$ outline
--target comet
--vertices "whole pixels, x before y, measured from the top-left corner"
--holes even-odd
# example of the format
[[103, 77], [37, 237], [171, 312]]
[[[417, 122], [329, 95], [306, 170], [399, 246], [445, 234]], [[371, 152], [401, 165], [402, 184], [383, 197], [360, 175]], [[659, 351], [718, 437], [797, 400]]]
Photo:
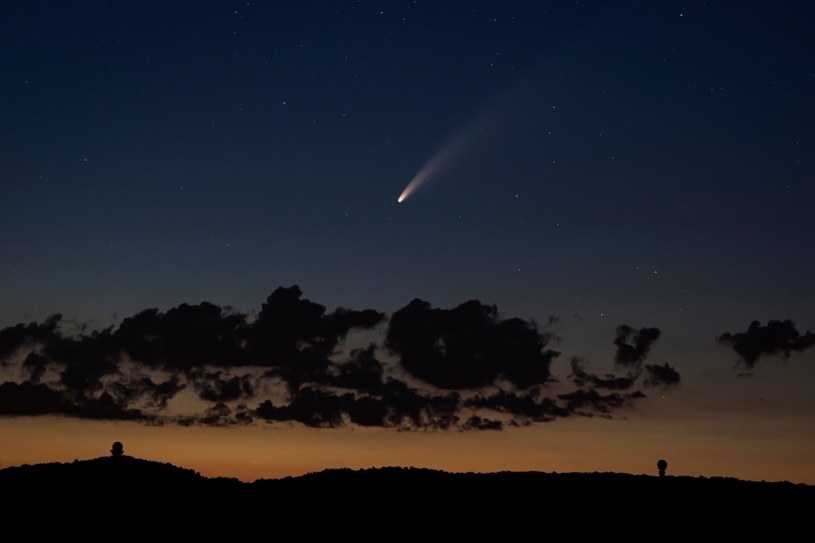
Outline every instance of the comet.
[[462, 153], [467, 148], [472, 144], [480, 132], [474, 130], [472, 125], [468, 125], [451, 139], [434, 155], [433, 155], [408, 183], [398, 198], [396, 203], [402, 203], [417, 189], [451, 165]]
[[515, 125], [531, 117], [534, 118], [535, 106], [540, 103], [540, 95], [533, 79], [526, 79], [520, 81], [506, 92], [489, 107], [476, 116], [449, 139], [422, 167], [407, 184], [397, 199], [397, 203], [402, 203], [418, 189], [433, 178], [438, 178], [466, 156], [480, 156], [488, 151], [489, 140], [495, 141], [496, 135], [501, 134], [503, 139], [510, 137], [515, 131]]

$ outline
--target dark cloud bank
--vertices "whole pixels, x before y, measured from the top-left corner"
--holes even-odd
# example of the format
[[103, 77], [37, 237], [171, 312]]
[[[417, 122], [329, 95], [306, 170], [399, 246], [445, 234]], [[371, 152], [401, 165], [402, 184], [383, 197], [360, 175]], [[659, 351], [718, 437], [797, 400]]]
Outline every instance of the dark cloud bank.
[[[310, 427], [367, 426], [409, 430], [422, 429], [493, 430], [574, 416], [610, 416], [646, 396], [636, 386], [674, 386], [681, 380], [675, 368], [644, 363], [660, 332], [657, 328], [617, 327], [615, 362], [624, 375], [593, 375], [582, 360], [573, 359], [567, 380], [559, 381], [552, 376], [552, 366], [561, 353], [551, 348], [555, 338], [532, 321], [502, 317], [496, 307], [471, 300], [451, 309], [438, 309], [417, 298], [391, 316], [369, 309], [360, 311], [341, 308], [329, 313], [324, 306], [303, 298], [298, 286], [274, 290], [254, 318], [210, 303], [177, 306], [168, 310], [147, 309], [122, 321], [118, 326], [89, 332], [67, 333], [59, 314], [38, 323], [20, 324], [0, 330], [0, 365], [7, 375], [16, 370], [22, 377], [0, 384], [0, 416], [62, 415], [92, 419], [131, 420], [155, 424], [241, 425], [261, 421], [302, 424]], [[345, 352], [340, 348], [351, 330], [367, 330], [373, 339], [384, 331], [384, 342]], [[195, 395], [204, 407], [197, 415], [178, 415], [169, 404], [181, 392]], [[268, 392], [275, 384], [281, 391], [276, 398]], [[793, 341], [808, 341], [809, 334]]]

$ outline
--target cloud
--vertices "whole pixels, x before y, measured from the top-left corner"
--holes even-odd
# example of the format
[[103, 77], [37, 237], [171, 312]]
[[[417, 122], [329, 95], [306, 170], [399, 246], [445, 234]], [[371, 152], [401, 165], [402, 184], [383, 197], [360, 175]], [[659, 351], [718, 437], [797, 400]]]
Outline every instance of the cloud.
[[794, 352], [800, 352], [815, 346], [815, 334], [807, 330], [803, 335], [797, 330], [794, 322], [790, 320], [770, 320], [767, 324], [762, 326], [759, 321], [752, 321], [748, 328], [745, 332], [731, 333], [727, 331], [716, 338], [719, 343], [729, 346], [737, 352], [740, 358], [748, 368], [752, 369], [762, 356], [780, 356], [786, 359]]
[[476, 415], [472, 415], [462, 426], [463, 429], [468, 430], [500, 430], [504, 427], [502, 421], [485, 418]]
[[178, 424], [185, 426], [201, 425], [204, 426], [225, 426], [246, 425], [254, 422], [253, 413], [249, 410], [245, 404], [239, 404], [233, 409], [223, 402], [218, 402], [208, 408], [200, 416], [187, 416], [175, 417], [174, 421]]
[[350, 358], [346, 363], [332, 365], [333, 373], [331, 371], [318, 380], [324, 384], [331, 385], [337, 387], [361, 391], [380, 395], [384, 390], [383, 378], [384, 374], [383, 364], [375, 357], [376, 345], [372, 344], [366, 348], [355, 349], [350, 354]]
[[117, 364], [110, 354], [112, 339], [109, 329], [75, 337], [65, 337], [60, 330], [61, 315], [57, 314], [49, 317], [41, 323], [20, 324], [0, 330], [0, 366], [7, 366], [12, 355], [25, 349], [30, 349], [21, 367], [33, 381], [39, 381], [49, 368], [59, 372], [60, 380], [66, 388], [80, 395], [99, 390], [101, 386], [101, 378], [116, 371]]
[[389, 409], [387, 405], [383, 399], [370, 396], [362, 396], [346, 404], [346, 410], [351, 422], [360, 426], [375, 427], [385, 427], [388, 419]]
[[63, 337], [60, 333], [43, 346], [43, 354], [54, 362], [54, 366], [61, 369], [59, 376], [60, 382], [66, 390], [76, 395], [85, 397], [103, 389], [102, 378], [117, 373], [120, 358], [116, 350], [113, 338], [110, 329], [95, 331], [90, 334], [76, 337]]
[[384, 402], [388, 407], [388, 413], [386, 417], [386, 425], [406, 429], [422, 428], [427, 429], [445, 429], [454, 425], [458, 420], [458, 413], [461, 401], [459, 396], [456, 392], [423, 394], [418, 389], [411, 387], [402, 381], [390, 378], [386, 383], [382, 397]]
[[648, 375], [645, 381], [645, 386], [661, 386], [666, 388], [678, 385], [681, 379], [678, 371], [677, 371], [667, 363], [661, 366], [659, 365], [645, 365], [645, 369]]
[[23, 361], [22, 364], [23, 370], [28, 374], [31, 381], [35, 383], [39, 382], [45, 374], [49, 366], [50, 361], [49, 358], [37, 352], [30, 352]]
[[626, 325], [617, 326], [616, 336], [614, 343], [617, 347], [615, 358], [615, 362], [619, 365], [627, 367], [639, 368], [647, 356], [652, 346], [660, 336], [660, 330], [657, 328], [643, 328], [638, 330]]
[[631, 408], [634, 401], [646, 397], [640, 390], [624, 394], [616, 393], [602, 394], [593, 389], [580, 389], [550, 397], [545, 397], [540, 388], [536, 387], [523, 393], [501, 391], [489, 396], [478, 395], [466, 401], [466, 405], [475, 409], [485, 409], [513, 416], [509, 424], [517, 426], [529, 424], [531, 422], [549, 422], [561, 417], [578, 416], [592, 417], [596, 415], [609, 416], [613, 411]]
[[577, 414], [583, 416], [592, 416], [596, 413], [607, 415], [616, 410], [630, 407], [633, 400], [646, 397], [641, 391], [625, 394], [616, 393], [602, 394], [592, 389], [585, 390], [581, 389], [570, 393], [558, 395], [558, 398], [566, 402], [565, 409], [571, 413]]
[[310, 427], [324, 428], [345, 426], [348, 422], [364, 426], [376, 426], [406, 430], [425, 429], [447, 429], [455, 427], [458, 422], [461, 405], [460, 397], [454, 392], [443, 394], [423, 393], [401, 381], [391, 378], [384, 384], [382, 394], [378, 396], [356, 394], [351, 392], [339, 393], [316, 387], [304, 387], [293, 394], [287, 405], [276, 405], [270, 400], [263, 401], [253, 414], [262, 420], [282, 422], [298, 422]]
[[284, 422], [295, 421], [311, 427], [335, 427], [343, 425], [344, 403], [353, 399], [353, 394], [347, 393], [340, 395], [310, 387], [305, 387], [297, 391], [296, 395], [291, 399], [288, 405], [275, 406], [271, 400], [263, 401], [254, 412], [256, 416], [269, 421], [279, 421]]
[[274, 367], [273, 374], [283, 378], [293, 390], [303, 383], [325, 374], [330, 364], [329, 358], [342, 340], [352, 328], [371, 329], [385, 319], [385, 314], [374, 310], [357, 311], [341, 308], [326, 315], [326, 307], [301, 298], [303, 292], [296, 286], [288, 288], [280, 287], [273, 292], [262, 306], [257, 319], [247, 330], [249, 365]]
[[104, 392], [97, 397], [84, 398], [74, 406], [72, 410], [66, 414], [82, 418], [113, 420], [128, 420], [155, 423], [161, 422], [158, 418], [152, 415], [146, 413], [139, 409], [125, 406], [119, 403], [113, 395], [107, 392]]
[[0, 414], [8, 416], [23, 416], [53, 414], [67, 414], [71, 411], [73, 406], [62, 398], [61, 394], [44, 384], [37, 384], [27, 381], [22, 383], [6, 382], [0, 384]]
[[163, 312], [153, 308], [124, 319], [112, 336], [115, 349], [126, 354], [131, 358], [148, 367], [185, 372], [206, 366], [240, 366], [246, 362], [247, 353], [241, 347], [246, 331], [247, 324], [245, 315], [234, 313], [208, 302], [195, 305], [183, 304]]
[[585, 362], [576, 357], [571, 360], [571, 372], [569, 376], [576, 385], [580, 387], [589, 386], [587, 387], [614, 390], [626, 390], [632, 387], [638, 375], [626, 376], [624, 377], [611, 375], [607, 375], [603, 378], [597, 376], [585, 370]]
[[511, 415], [516, 419], [537, 422], [548, 422], [553, 420], [557, 417], [565, 417], [571, 415], [568, 410], [558, 405], [554, 399], [543, 397], [539, 387], [535, 387], [522, 393], [501, 390], [494, 394], [485, 396], [479, 394], [465, 402], [467, 406], [476, 409], [484, 409]]
[[500, 319], [496, 306], [487, 306], [473, 299], [449, 310], [432, 308], [428, 302], [416, 299], [392, 315], [385, 343], [399, 357], [401, 365], [412, 375], [438, 388], [451, 389], [464, 389], [488, 386], [503, 378], [518, 387], [525, 388], [546, 382], [549, 378], [551, 361], [560, 353], [545, 348], [551, 337], [540, 332], [534, 323], [518, 319]]
[[65, 397], [64, 393], [53, 389], [47, 385], [25, 381], [21, 383], [7, 382], [0, 384], [0, 416], [64, 415], [90, 419], [123, 420], [133, 420], [145, 422], [155, 421], [154, 417], [144, 413], [140, 409], [126, 408], [119, 404], [113, 396], [106, 392], [97, 397], [83, 398], [78, 402]]
[[246, 315], [234, 312], [207, 302], [196, 305], [182, 304], [163, 313], [156, 309], [148, 309], [124, 320], [113, 335], [114, 343], [131, 358], [145, 365], [170, 371], [197, 372], [203, 367], [233, 367], [250, 366], [267, 368], [295, 388], [327, 369], [330, 363], [329, 357], [352, 328], [372, 328], [384, 320], [385, 314], [372, 310], [354, 311], [342, 307], [328, 314], [324, 306], [302, 298], [302, 292], [297, 285], [287, 288], [279, 287], [267, 298], [255, 320], [251, 322]]
[[[501, 316], [496, 307], [472, 300], [451, 309], [439, 309], [417, 299], [395, 312], [383, 330], [385, 351], [374, 341], [345, 355], [341, 345], [352, 329], [373, 330], [387, 320], [385, 314], [372, 309], [356, 310], [339, 308], [329, 313], [326, 307], [304, 298], [299, 287], [277, 288], [266, 300], [255, 317], [207, 302], [180, 305], [164, 310], [148, 308], [124, 319], [119, 325], [95, 331], [81, 324], [66, 326], [58, 314], [38, 322], [20, 324], [0, 330], [0, 364], [8, 375], [21, 375], [26, 381], [0, 383], [0, 415], [54, 415], [188, 425], [224, 426], [250, 424], [256, 420], [324, 428], [347, 426], [379, 427], [403, 430], [495, 430], [576, 415], [604, 414], [627, 407], [637, 394], [599, 394], [596, 390], [631, 390], [637, 375], [599, 377], [587, 371], [582, 363], [573, 359], [570, 377], [579, 390], [546, 396], [543, 389], [553, 383], [550, 366], [559, 353], [548, 347], [558, 339], [539, 330], [535, 322]], [[618, 348], [639, 364], [655, 337], [649, 328], [637, 332], [624, 326], [618, 332]], [[178, 407], [188, 408], [198, 402], [197, 415], [178, 414]], [[664, 368], [655, 367], [653, 382], [666, 375]], [[185, 389], [190, 391], [179, 404], [172, 401]]]
[[180, 383], [178, 376], [173, 376], [165, 381], [157, 383], [147, 376], [127, 376], [107, 384], [107, 389], [120, 405], [127, 405], [139, 401], [143, 402], [149, 407], [160, 409], [166, 408], [168, 401], [174, 397], [178, 392], [186, 388], [185, 384]]
[[[144, 310], [124, 319], [119, 326], [88, 332], [86, 326], [78, 325], [72, 334], [64, 333], [61, 315], [54, 315], [39, 323], [20, 324], [0, 330], [0, 366], [5, 367], [21, 352], [20, 372], [29, 379], [24, 386], [11, 381], [6, 388], [10, 404], [23, 406], [18, 397], [28, 395], [43, 400], [36, 413], [115, 418], [154, 418], [141, 411], [142, 407], [158, 411], [166, 409], [168, 401], [190, 384], [201, 399], [216, 404], [250, 399], [256, 395], [260, 372], [234, 372], [238, 367], [255, 367], [282, 378], [294, 390], [303, 382], [336, 379], [335, 386], [363, 387], [381, 392], [382, 372], [373, 349], [354, 351], [351, 361], [332, 376], [328, 371], [332, 366], [331, 356], [352, 328], [370, 328], [380, 323], [386, 315], [373, 310], [356, 311], [342, 308], [327, 313], [325, 307], [302, 298], [300, 288], [294, 287], [276, 289], [268, 298], [256, 319], [207, 302], [195, 305], [185, 304], [162, 311], [154, 308]], [[144, 374], [165, 373], [165, 381], [155, 382]], [[215, 420], [215, 411], [200, 420]], [[53, 381], [34, 388], [49, 378]]]
[[228, 376], [222, 371], [197, 371], [190, 374], [193, 386], [201, 399], [213, 402], [227, 402], [242, 399], [247, 399], [255, 396], [255, 378], [250, 374]]
[[13, 354], [24, 347], [44, 343], [50, 339], [56, 332], [62, 317], [58, 313], [47, 318], [41, 323], [34, 322], [27, 324], [20, 324], [0, 330], [0, 365], [5, 365]]

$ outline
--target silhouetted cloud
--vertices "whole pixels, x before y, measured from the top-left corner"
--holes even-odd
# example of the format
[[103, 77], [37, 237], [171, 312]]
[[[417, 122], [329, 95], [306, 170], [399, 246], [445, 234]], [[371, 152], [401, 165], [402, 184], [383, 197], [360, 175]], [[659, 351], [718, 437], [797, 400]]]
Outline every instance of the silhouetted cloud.
[[160, 421], [154, 416], [146, 413], [139, 409], [127, 407], [118, 402], [111, 393], [104, 392], [97, 397], [86, 398], [75, 404], [73, 410], [67, 414], [82, 418], [114, 420], [129, 420], [155, 423]]
[[239, 404], [233, 409], [223, 402], [218, 402], [208, 408], [200, 416], [187, 416], [175, 417], [174, 421], [178, 424], [185, 426], [201, 425], [206, 426], [227, 426], [244, 425], [252, 423], [254, 419], [252, 413], [245, 404]]
[[502, 421], [485, 418], [476, 415], [472, 415], [462, 426], [463, 429], [468, 430], [500, 430], [504, 427]]
[[717, 337], [717, 341], [734, 349], [748, 368], [752, 368], [762, 356], [778, 355], [786, 359], [794, 352], [799, 352], [815, 346], [815, 333], [808, 331], [802, 334], [797, 330], [794, 322], [790, 320], [770, 320], [767, 324], [762, 326], [759, 321], [752, 321], [748, 328], [745, 332], [732, 333], [726, 332]]
[[669, 387], [678, 385], [680, 381], [680, 373], [668, 364], [666, 363], [661, 366], [659, 365], [645, 365], [648, 376], [644, 383], [648, 386], [658, 386]]
[[67, 414], [71, 411], [73, 406], [62, 398], [61, 394], [44, 384], [37, 384], [27, 381], [22, 383], [8, 382], [0, 383], [0, 414], [10, 416], [42, 415], [47, 414]]
[[636, 379], [637, 375], [629, 376], [621, 376], [607, 375], [602, 378], [595, 375], [589, 372], [584, 369], [585, 363], [576, 357], [571, 360], [571, 373], [569, 376], [576, 385], [580, 387], [589, 386], [587, 387], [614, 390], [626, 390], [632, 387]]
[[66, 398], [65, 394], [44, 384], [37, 384], [26, 381], [21, 383], [7, 382], [0, 384], [0, 415], [9, 416], [64, 415], [92, 419], [154, 421], [153, 417], [144, 413], [138, 409], [126, 408], [119, 404], [112, 395], [106, 392], [97, 397], [83, 398], [77, 401]]
[[296, 286], [287, 288], [280, 287], [273, 292], [262, 306], [257, 318], [247, 330], [249, 365], [275, 367], [272, 373], [284, 379], [292, 389], [325, 373], [330, 363], [329, 358], [339, 343], [352, 328], [372, 328], [385, 319], [384, 313], [372, 310], [355, 311], [342, 308], [326, 315], [326, 307], [301, 298], [303, 292]]
[[389, 379], [385, 385], [383, 399], [389, 409], [387, 419], [388, 425], [407, 429], [414, 428], [436, 428], [445, 429], [454, 425], [458, 420], [458, 412], [461, 400], [458, 394], [454, 392], [443, 394], [434, 394], [425, 395], [401, 381], [394, 379]]
[[383, 399], [370, 396], [362, 396], [346, 403], [345, 408], [352, 423], [362, 426], [369, 426], [378, 427], [387, 426], [389, 408]]
[[133, 359], [149, 367], [158, 367], [173, 371], [187, 371], [207, 366], [241, 366], [246, 360], [245, 351], [239, 347], [245, 334], [246, 320], [244, 315], [231, 312], [208, 302], [203, 302], [197, 305], [182, 304], [163, 312], [156, 309], [148, 309], [123, 320], [113, 335], [116, 346]]
[[603, 395], [592, 389], [585, 390], [581, 389], [570, 393], [558, 395], [558, 398], [566, 402], [565, 409], [571, 413], [577, 414], [583, 416], [592, 416], [596, 414], [608, 415], [613, 411], [623, 408], [630, 407], [633, 400], [643, 398], [644, 394], [639, 391], [627, 394], [613, 393]]
[[505, 379], [521, 389], [546, 382], [549, 377], [551, 361], [560, 353], [545, 348], [551, 337], [539, 331], [534, 323], [515, 318], [501, 319], [495, 306], [489, 306], [473, 300], [449, 310], [432, 308], [428, 302], [416, 299], [392, 315], [385, 343], [393, 352], [399, 355], [401, 365], [414, 376], [439, 388], [454, 389], [477, 388], [493, 384], [499, 379]]
[[275, 406], [271, 400], [266, 400], [260, 404], [254, 413], [257, 417], [271, 421], [295, 421], [311, 427], [335, 427], [343, 425], [344, 402], [352, 401], [354, 395], [350, 393], [340, 395], [310, 387], [304, 387], [297, 392], [287, 405]]
[[[546, 347], [557, 338], [540, 331], [534, 322], [500, 316], [496, 307], [473, 300], [451, 309], [438, 309], [416, 299], [395, 313], [384, 331], [385, 345], [395, 357], [379, 360], [379, 346], [374, 342], [345, 354], [340, 346], [352, 329], [371, 329], [386, 321], [385, 314], [371, 309], [326, 311], [326, 307], [304, 298], [298, 286], [275, 289], [254, 317], [206, 302], [179, 305], [166, 310], [145, 309], [106, 329], [92, 330], [82, 324], [64, 323], [58, 314], [35, 323], [20, 324], [0, 330], [0, 365], [5, 373], [27, 379], [21, 383], [9, 381], [0, 385], [0, 415], [54, 415], [188, 425], [226, 426], [248, 424], [256, 420], [299, 424], [320, 428], [353, 425], [412, 430], [493, 430], [574, 415], [603, 414], [625, 406], [636, 395], [599, 395], [594, 389], [629, 390], [636, 375], [598, 377], [573, 360], [571, 379], [581, 390], [547, 397], [542, 386], [551, 383], [550, 366], [559, 353]], [[621, 326], [618, 348], [637, 351], [626, 359], [638, 365], [655, 339], [649, 328], [636, 332]], [[193, 392], [177, 404], [172, 401], [185, 388]], [[197, 414], [177, 414], [192, 407], [199, 410]]]
[[134, 377], [124, 377], [107, 385], [108, 390], [121, 406], [125, 406], [137, 401], [144, 402], [147, 406], [160, 409], [166, 408], [169, 400], [186, 387], [184, 384], [180, 383], [178, 376], [173, 376], [165, 381], [157, 383], [147, 376], [136, 376]]
[[254, 412], [256, 417], [270, 421], [298, 422], [310, 427], [336, 427], [345, 425], [346, 421], [363, 426], [378, 426], [408, 430], [419, 429], [450, 429], [458, 423], [461, 404], [460, 398], [457, 393], [437, 394], [424, 394], [397, 379], [390, 379], [385, 383], [381, 396], [359, 395], [350, 392], [338, 393], [315, 387], [304, 387], [294, 393], [287, 405], [276, 405], [270, 400], [263, 401]]
[[249, 366], [271, 368], [270, 373], [278, 376], [294, 387], [325, 371], [330, 364], [329, 359], [339, 343], [352, 328], [371, 328], [384, 320], [385, 314], [372, 310], [357, 311], [341, 308], [326, 314], [326, 307], [302, 298], [300, 287], [278, 288], [268, 297], [256, 319], [250, 322], [246, 316], [206, 302], [196, 305], [182, 304], [163, 313], [155, 309], [146, 310], [124, 320], [113, 336], [117, 345], [133, 359], [149, 366], [192, 373], [203, 367], [228, 367]]
[[19, 324], [0, 330], [0, 365], [5, 365], [9, 357], [18, 350], [26, 346], [30, 346], [47, 342], [57, 332], [57, 328], [61, 319], [61, 315], [56, 314], [47, 318], [41, 323], [34, 322], [27, 324]]
[[22, 366], [23, 370], [28, 373], [30, 381], [36, 383], [41, 380], [49, 366], [50, 362], [49, 358], [37, 352], [30, 352], [23, 361]]
[[639, 391], [623, 394], [618, 393], [602, 394], [593, 389], [581, 389], [551, 397], [545, 397], [538, 386], [523, 393], [501, 391], [489, 396], [478, 395], [464, 402], [466, 406], [476, 409], [485, 409], [513, 416], [510, 425], [524, 425], [530, 422], [548, 422], [563, 417], [574, 416], [591, 416], [598, 415], [609, 416], [613, 411], [630, 408], [635, 400], [646, 397]]
[[350, 359], [345, 363], [333, 365], [334, 372], [324, 376], [320, 381], [333, 386], [366, 392], [374, 394], [381, 394], [384, 389], [383, 380], [384, 370], [382, 364], [375, 356], [376, 345], [372, 344], [366, 348], [353, 350], [350, 354]]
[[215, 371], [209, 372], [203, 371], [190, 373], [190, 377], [194, 387], [200, 398], [212, 402], [225, 402], [250, 398], [255, 395], [255, 379], [251, 374], [237, 375], [227, 377], [223, 371]]
[[651, 347], [660, 336], [660, 330], [657, 328], [642, 328], [638, 330], [626, 325], [622, 325], [617, 327], [616, 337], [614, 343], [617, 347], [615, 358], [615, 362], [621, 366], [639, 368], [647, 356]]
[[569, 410], [559, 406], [555, 400], [543, 396], [539, 387], [535, 387], [523, 393], [509, 392], [501, 390], [494, 394], [486, 396], [478, 395], [466, 401], [466, 406], [477, 409], [485, 409], [511, 415], [516, 418], [538, 422], [547, 422], [553, 420], [557, 417], [565, 417], [570, 415]]

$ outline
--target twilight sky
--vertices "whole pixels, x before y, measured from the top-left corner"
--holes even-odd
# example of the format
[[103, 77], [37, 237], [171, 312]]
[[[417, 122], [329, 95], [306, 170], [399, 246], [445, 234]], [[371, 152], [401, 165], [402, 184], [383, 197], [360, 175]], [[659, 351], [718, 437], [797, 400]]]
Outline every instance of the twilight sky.
[[[389, 1], [215, 2], [17, 2], [5, 7], [0, 23], [0, 228], [0, 466], [103, 455], [113, 440], [122, 440], [128, 454], [180, 464], [205, 473], [255, 479], [341, 466], [408, 465], [479, 471], [510, 469], [653, 472], [657, 458], [667, 458], [669, 473], [815, 482], [810, 452], [815, 449], [815, 253], [815, 161], [815, 7], [809, 2]], [[412, 180], [416, 189], [400, 204], [397, 199]]]

